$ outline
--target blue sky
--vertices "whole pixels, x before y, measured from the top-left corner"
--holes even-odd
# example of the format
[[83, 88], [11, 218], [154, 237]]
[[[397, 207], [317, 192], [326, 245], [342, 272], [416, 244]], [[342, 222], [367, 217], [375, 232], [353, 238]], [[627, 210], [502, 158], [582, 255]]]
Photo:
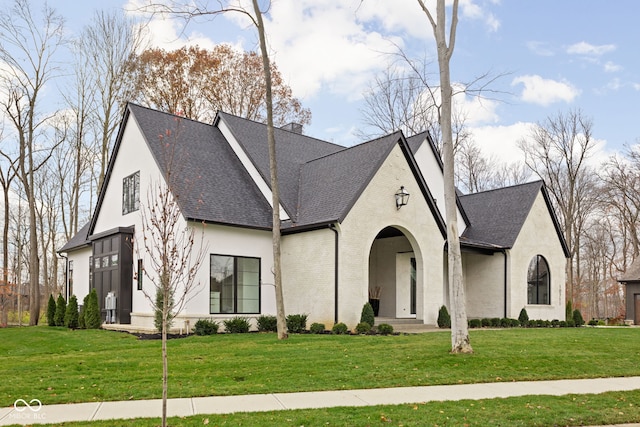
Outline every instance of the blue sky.
[[[594, 121], [594, 137], [600, 142], [596, 158], [602, 159], [627, 143], [636, 143], [640, 133], [637, 125], [640, 96], [640, 58], [638, 54], [640, 2], [629, 0], [610, 2], [591, 0], [461, 0], [457, 42], [452, 63], [452, 80], [465, 83], [484, 73], [505, 74], [490, 87], [502, 93], [499, 100], [462, 97], [456, 103], [468, 113], [468, 123], [475, 139], [486, 152], [510, 160], [521, 157], [515, 142], [527, 134], [529, 125], [561, 112], [579, 108]], [[375, 75], [385, 68], [395, 46], [402, 46], [409, 56], [435, 58], [435, 45], [429, 24], [415, 0], [274, 0], [267, 18], [267, 29], [274, 60], [295, 94], [313, 112], [312, 124], [304, 129], [308, 135], [346, 145], [360, 142], [354, 133], [362, 124], [362, 94]], [[257, 48], [255, 31], [237, 15], [189, 24], [183, 33], [181, 23], [156, 19], [150, 24], [152, 44], [169, 49], [195, 43], [204, 47], [223, 42], [248, 50]], [[64, 16], [71, 31], [79, 31], [89, 20], [93, 9], [117, 7], [133, 9], [137, 0], [114, 0], [92, 1], [53, 0], [49, 3]], [[437, 77], [437, 65], [434, 61], [433, 72]]]

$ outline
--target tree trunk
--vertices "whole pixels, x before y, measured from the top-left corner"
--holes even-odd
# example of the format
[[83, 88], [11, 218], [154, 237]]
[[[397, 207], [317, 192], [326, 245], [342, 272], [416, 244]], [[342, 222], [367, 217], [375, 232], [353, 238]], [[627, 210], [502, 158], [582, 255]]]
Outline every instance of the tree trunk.
[[458, 229], [455, 185], [453, 136], [452, 123], [452, 90], [450, 78], [450, 61], [455, 44], [457, 17], [458, 1], [454, 0], [449, 35], [449, 46], [447, 42], [445, 33], [446, 25], [445, 0], [437, 0], [436, 21], [424, 4], [423, 0], [417, 0], [431, 23], [436, 41], [437, 47], [440, 81], [441, 101], [440, 122], [443, 141], [444, 186], [447, 231], [448, 253], [449, 292], [451, 308], [451, 353], [472, 353], [467, 323], [465, 293], [462, 268], [462, 262]]
[[282, 286], [280, 242], [281, 238], [280, 226], [279, 197], [279, 190], [277, 174], [277, 167], [273, 115], [272, 88], [271, 80], [270, 63], [266, 42], [262, 13], [259, 8], [257, 0], [252, 0], [253, 4], [259, 36], [265, 77], [266, 95], [267, 119], [267, 136], [269, 148], [270, 170], [270, 174], [272, 197], [272, 240], [274, 264], [274, 281], [276, 296], [276, 310], [278, 339], [288, 339], [286, 324], [283, 293]]

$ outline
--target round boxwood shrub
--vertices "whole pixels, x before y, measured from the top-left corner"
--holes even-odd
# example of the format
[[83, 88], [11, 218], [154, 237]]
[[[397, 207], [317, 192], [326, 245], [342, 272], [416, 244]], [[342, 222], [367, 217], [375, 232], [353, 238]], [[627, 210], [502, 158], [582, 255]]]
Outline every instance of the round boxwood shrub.
[[306, 324], [308, 316], [307, 314], [293, 314], [286, 316], [286, 322], [287, 330], [291, 333], [303, 333], [306, 329]]
[[336, 323], [332, 328], [332, 333], [335, 334], [347, 334], [348, 332], [348, 330], [347, 325], [342, 322], [338, 322], [340, 323]]
[[439, 328], [450, 328], [451, 326], [451, 318], [446, 307], [443, 304], [439, 310], [437, 321]]
[[242, 317], [233, 317], [235, 318], [225, 320], [223, 321], [225, 329], [228, 333], [248, 333], [250, 328], [250, 323], [248, 318]]
[[262, 315], [257, 318], [257, 323], [258, 331], [263, 332], [277, 332], [277, 320], [276, 316], [268, 315]]
[[323, 334], [326, 328], [324, 324], [320, 323], [312, 323], [310, 327], [310, 332], [314, 334]]
[[481, 319], [469, 319], [468, 324], [469, 328], [478, 328], [482, 327], [482, 324]]
[[388, 335], [393, 333], [393, 326], [389, 324], [383, 323], [377, 326], [377, 332], [382, 335]]
[[219, 323], [215, 321], [206, 319], [199, 319], [194, 326], [194, 331], [195, 335], [200, 335], [200, 336], [217, 334], [219, 327]]
[[484, 327], [490, 327], [491, 325], [491, 320], [488, 318], [482, 318], [481, 321], [481, 326]]
[[375, 322], [374, 312], [373, 308], [369, 302], [368, 302], [363, 305], [360, 319], [360, 323], [364, 323], [363, 322], [367, 323], [372, 327], [374, 326]]
[[355, 331], [358, 334], [366, 334], [370, 332], [371, 330], [371, 325], [366, 322], [361, 322], [356, 326]]

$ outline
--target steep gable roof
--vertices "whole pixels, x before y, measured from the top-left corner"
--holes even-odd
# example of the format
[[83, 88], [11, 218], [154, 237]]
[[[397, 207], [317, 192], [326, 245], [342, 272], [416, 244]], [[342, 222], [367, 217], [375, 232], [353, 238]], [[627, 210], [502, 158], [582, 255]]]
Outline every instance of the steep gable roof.
[[[275, 128], [276, 151], [278, 172], [278, 181], [281, 204], [291, 217], [296, 213], [298, 203], [299, 187], [299, 177], [301, 166], [307, 162], [345, 149], [345, 147], [279, 128]], [[267, 185], [271, 188], [267, 136], [267, 125], [221, 112], [219, 112], [214, 125], [221, 119], [226, 123], [235, 138], [252, 162]]]
[[629, 267], [622, 277], [617, 281], [623, 283], [636, 282], [640, 282], [640, 258], [637, 258]]
[[57, 251], [59, 253], [64, 253], [86, 247], [90, 246], [90, 242], [88, 239], [88, 233], [90, 224], [89, 222], [83, 226], [64, 246]]
[[461, 196], [460, 200], [469, 218], [471, 224], [461, 236], [461, 243], [472, 245], [486, 245], [487, 248], [506, 249], [512, 248], [529, 213], [538, 194], [542, 193], [558, 236], [566, 256], [569, 257], [569, 251], [550, 203], [546, 190], [542, 181], [528, 183]]

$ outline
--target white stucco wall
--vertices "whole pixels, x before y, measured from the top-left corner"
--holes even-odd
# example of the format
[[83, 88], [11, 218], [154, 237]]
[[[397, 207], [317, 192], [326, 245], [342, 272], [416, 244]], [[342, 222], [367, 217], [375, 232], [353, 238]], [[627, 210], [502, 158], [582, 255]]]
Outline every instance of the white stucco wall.
[[328, 228], [295, 234], [283, 235], [281, 243], [281, 262], [283, 278], [283, 290], [286, 314], [308, 314], [307, 326], [315, 322], [324, 324], [328, 329], [334, 324], [335, 310], [335, 232]]
[[70, 252], [66, 254], [69, 262], [73, 261], [73, 285], [72, 294], [77, 296], [79, 306], [83, 303], [84, 298], [89, 292], [89, 283], [90, 279], [89, 274], [89, 259], [92, 253], [92, 247], [88, 246]]
[[504, 254], [499, 252], [492, 255], [487, 255], [471, 253], [463, 253], [463, 269], [465, 284], [465, 292], [467, 312], [468, 318], [485, 318], [504, 317], [505, 309], [505, 293]]
[[[542, 193], [539, 193], [527, 218], [509, 255], [509, 274], [510, 288], [508, 317], [517, 318], [521, 309], [525, 307], [530, 319], [536, 319], [551, 320], [555, 319], [564, 320], [565, 314], [565, 271], [566, 259], [544, 199]], [[544, 256], [549, 265], [551, 281], [550, 305], [527, 305], [527, 270], [532, 258], [538, 254]]]
[[[369, 254], [376, 235], [386, 227], [392, 226], [404, 232], [411, 243], [416, 257], [418, 289], [424, 289], [420, 296], [417, 318], [431, 325], [436, 322], [438, 310], [443, 301], [442, 274], [444, 239], [434, 220], [404, 157], [399, 146], [396, 146], [373, 178], [342, 223], [340, 228], [339, 271], [339, 320], [345, 323], [352, 328], [358, 323], [363, 304], [368, 301], [369, 271]], [[398, 210], [395, 205], [394, 193], [403, 185], [411, 195], [408, 205]]]
[[[429, 188], [439, 210], [443, 218], [446, 218], [446, 214], [444, 194], [444, 182], [443, 173], [437, 160], [434, 156], [428, 141], [425, 141], [414, 155], [417, 163]], [[456, 208], [459, 233], [462, 234], [466, 228], [466, 224], [458, 209]]]

